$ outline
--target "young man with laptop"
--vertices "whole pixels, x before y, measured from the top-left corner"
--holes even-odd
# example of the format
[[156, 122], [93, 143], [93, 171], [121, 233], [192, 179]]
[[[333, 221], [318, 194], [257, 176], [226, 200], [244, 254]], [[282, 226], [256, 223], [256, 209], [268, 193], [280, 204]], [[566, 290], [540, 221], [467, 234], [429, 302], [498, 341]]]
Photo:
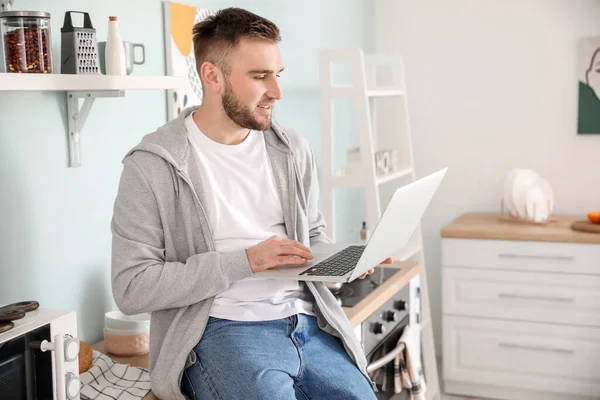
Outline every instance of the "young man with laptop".
[[[375, 386], [366, 372], [367, 360], [345, 314], [322, 281], [349, 281], [363, 276], [406, 244], [442, 177], [437, 176], [394, 195], [366, 248], [333, 244], [324, 232], [324, 220], [318, 208], [319, 194], [314, 155], [307, 141], [293, 130], [281, 127], [272, 120], [273, 105], [282, 95], [277, 76], [284, 69], [278, 48], [279, 30], [272, 22], [239, 8], [223, 9], [195, 25], [193, 33], [195, 59], [203, 87], [203, 104], [184, 109], [179, 116], [145, 137], [126, 155], [112, 220], [112, 288], [117, 307], [126, 314], [151, 312], [149, 365], [153, 391], [160, 399], [232, 399], [375, 399]], [[347, 258], [342, 262], [330, 262], [340, 255]]]

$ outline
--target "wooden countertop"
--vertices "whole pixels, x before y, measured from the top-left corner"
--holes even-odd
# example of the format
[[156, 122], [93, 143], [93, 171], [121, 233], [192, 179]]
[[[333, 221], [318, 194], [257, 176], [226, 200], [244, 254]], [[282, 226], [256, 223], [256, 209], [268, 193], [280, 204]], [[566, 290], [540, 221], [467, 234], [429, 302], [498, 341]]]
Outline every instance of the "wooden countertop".
[[587, 220], [586, 215], [555, 215], [551, 218], [557, 221], [542, 225], [535, 225], [527, 223], [504, 221], [499, 213], [475, 213], [471, 212], [463, 214], [449, 224], [442, 228], [441, 233], [442, 238], [462, 238], [535, 241], [557, 242], [588, 243], [600, 244], [600, 234], [575, 231], [570, 228], [571, 223], [577, 220]]
[[[383, 264], [379, 267], [388, 268], [395, 268], [399, 271], [388, 279], [375, 290], [353, 307], [342, 307], [347, 316], [352, 326], [357, 326], [365, 320], [395, 294], [409, 283], [411, 279], [417, 275], [421, 269], [421, 265], [417, 262], [406, 262], [396, 262], [392, 264]], [[138, 367], [148, 368], [148, 354], [130, 357], [123, 357], [112, 355], [107, 352], [105, 342], [101, 341], [91, 346], [93, 349], [110, 356], [115, 362]], [[144, 397], [144, 400], [159, 400], [152, 392]]]

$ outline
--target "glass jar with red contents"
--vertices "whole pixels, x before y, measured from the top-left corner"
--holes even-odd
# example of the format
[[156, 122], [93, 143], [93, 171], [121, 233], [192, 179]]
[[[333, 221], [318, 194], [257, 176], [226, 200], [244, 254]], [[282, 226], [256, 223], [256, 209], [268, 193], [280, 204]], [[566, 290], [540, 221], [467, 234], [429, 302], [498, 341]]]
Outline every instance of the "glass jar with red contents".
[[38, 11], [6, 11], [0, 13], [0, 27], [3, 45], [3, 52], [6, 72], [11, 73], [52, 73], [51, 28], [50, 13]]

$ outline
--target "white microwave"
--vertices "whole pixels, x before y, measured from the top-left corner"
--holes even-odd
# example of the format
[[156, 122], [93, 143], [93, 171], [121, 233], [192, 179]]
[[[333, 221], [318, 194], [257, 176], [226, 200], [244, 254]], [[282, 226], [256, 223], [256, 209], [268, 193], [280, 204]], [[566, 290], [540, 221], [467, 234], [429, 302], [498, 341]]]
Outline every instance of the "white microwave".
[[39, 308], [26, 313], [25, 317], [13, 321], [14, 327], [0, 334], [0, 399], [31, 400], [51, 399], [56, 400], [80, 400], [79, 360], [79, 340], [77, 336], [77, 321], [75, 312]]

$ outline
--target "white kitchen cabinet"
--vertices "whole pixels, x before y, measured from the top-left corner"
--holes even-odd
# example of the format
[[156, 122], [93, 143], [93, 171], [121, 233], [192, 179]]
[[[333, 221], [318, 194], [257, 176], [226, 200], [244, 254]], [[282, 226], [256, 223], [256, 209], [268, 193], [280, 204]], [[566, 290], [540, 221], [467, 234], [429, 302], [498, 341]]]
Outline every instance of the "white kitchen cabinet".
[[582, 216], [558, 216], [556, 222], [543, 227], [502, 221], [497, 214], [469, 213], [461, 216], [442, 229], [442, 268], [443, 380], [445, 393], [511, 400], [584, 400], [600, 399], [600, 235], [571, 231], [570, 224]]

